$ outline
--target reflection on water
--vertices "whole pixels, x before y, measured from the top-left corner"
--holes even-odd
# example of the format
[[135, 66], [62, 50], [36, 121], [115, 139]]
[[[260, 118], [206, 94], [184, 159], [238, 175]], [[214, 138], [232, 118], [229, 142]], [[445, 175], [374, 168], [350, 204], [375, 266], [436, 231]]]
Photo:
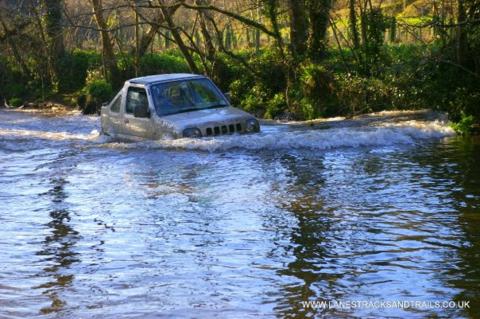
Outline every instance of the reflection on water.
[[460, 292], [455, 296], [455, 300], [470, 300], [472, 306], [468, 311], [469, 316], [473, 318], [478, 317], [480, 310], [480, 204], [480, 167], [478, 163], [480, 152], [480, 142], [478, 138], [454, 141], [447, 151], [450, 158], [454, 159], [453, 163], [446, 158], [440, 159], [441, 165], [438, 165], [438, 172], [450, 173], [455, 182], [459, 187], [453, 188], [451, 192], [453, 209], [459, 212], [458, 217], [458, 223], [462, 231], [462, 239], [456, 248], [457, 259], [455, 265], [444, 272], [448, 275], [448, 284], [452, 285], [460, 289]]
[[43, 294], [47, 296], [51, 299], [51, 305], [40, 309], [41, 313], [46, 314], [59, 311], [68, 305], [66, 301], [61, 298], [62, 291], [72, 285], [74, 278], [74, 274], [67, 272], [72, 264], [79, 261], [77, 255], [74, 251], [74, 247], [79, 238], [79, 234], [70, 225], [71, 219], [70, 214], [66, 208], [65, 200], [68, 196], [64, 189], [67, 182], [63, 176], [64, 172], [56, 171], [51, 179], [51, 189], [42, 195], [50, 197], [52, 209], [49, 213], [51, 220], [45, 225], [52, 230], [45, 237], [41, 250], [36, 253], [37, 256], [42, 256], [42, 260], [45, 265], [38, 277], [47, 277], [48, 281], [34, 288], [41, 289]]
[[[175, 150], [150, 144], [123, 144], [92, 140], [89, 133], [99, 128], [96, 118], [44, 118], [37, 115], [0, 112], [0, 318], [97, 318], [168, 317], [223, 318], [286, 317], [295, 318], [332, 317], [385, 317], [394, 318], [477, 317], [480, 310], [480, 169], [480, 140], [434, 137], [409, 143], [368, 143], [353, 147], [325, 148], [300, 147], [272, 149], [276, 132], [285, 132], [284, 128], [273, 126], [265, 128], [265, 149], [231, 148], [227, 151], [205, 152], [185, 149]], [[392, 300], [421, 301], [470, 300], [471, 309], [305, 309], [301, 302], [314, 300]], [[37, 138], [32, 132], [46, 132]]]

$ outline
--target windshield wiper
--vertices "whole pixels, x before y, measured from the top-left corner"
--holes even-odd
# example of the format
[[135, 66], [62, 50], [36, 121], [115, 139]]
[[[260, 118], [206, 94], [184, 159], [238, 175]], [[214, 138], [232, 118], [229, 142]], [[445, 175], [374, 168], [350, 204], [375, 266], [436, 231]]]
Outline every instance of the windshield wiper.
[[228, 105], [223, 103], [221, 104], [216, 104], [211, 106], [200, 108], [191, 108], [183, 109], [176, 111], [175, 112], [162, 115], [163, 116], [172, 115], [176, 114], [189, 112], [196, 111], [200, 111], [202, 110], [216, 108], [229, 106]]
[[200, 108], [192, 108], [179, 110], [177, 113], [181, 113], [193, 111], [198, 111], [202, 110], [215, 108], [228, 106], [228, 104], [216, 104], [211, 106]]
[[210, 106], [209, 106], [205, 108], [201, 108], [204, 109], [209, 109], [213, 108], [222, 107], [228, 106], [228, 104], [222, 103], [221, 104], [217, 104]]

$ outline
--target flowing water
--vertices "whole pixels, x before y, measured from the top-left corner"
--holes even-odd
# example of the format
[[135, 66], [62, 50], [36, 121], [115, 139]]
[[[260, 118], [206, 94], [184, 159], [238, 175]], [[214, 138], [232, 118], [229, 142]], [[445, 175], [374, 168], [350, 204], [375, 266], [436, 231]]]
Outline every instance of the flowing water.
[[[350, 121], [331, 121], [312, 126], [296, 124], [266, 124], [260, 134], [196, 140], [185, 139], [134, 143], [118, 143], [99, 136], [99, 118], [73, 114], [48, 116], [33, 112], [0, 111], [0, 318], [164, 318], [385, 317], [394, 318], [477, 317], [480, 309], [480, 140], [456, 137], [443, 121], [414, 113], [382, 113]], [[301, 302], [319, 300], [344, 302], [361, 301], [469, 301], [469, 308], [408, 307], [404, 308], [338, 307], [313, 309]]]

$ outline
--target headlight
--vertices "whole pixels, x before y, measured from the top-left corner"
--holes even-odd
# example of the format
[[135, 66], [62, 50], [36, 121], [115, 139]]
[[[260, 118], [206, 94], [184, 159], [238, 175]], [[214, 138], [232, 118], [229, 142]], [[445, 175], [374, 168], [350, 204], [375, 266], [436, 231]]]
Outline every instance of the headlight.
[[194, 138], [202, 137], [202, 135], [200, 129], [196, 128], [187, 128], [183, 130], [183, 137]]
[[259, 132], [260, 128], [259, 124], [257, 120], [252, 118], [247, 120], [246, 123], [245, 131], [250, 133], [255, 132]]

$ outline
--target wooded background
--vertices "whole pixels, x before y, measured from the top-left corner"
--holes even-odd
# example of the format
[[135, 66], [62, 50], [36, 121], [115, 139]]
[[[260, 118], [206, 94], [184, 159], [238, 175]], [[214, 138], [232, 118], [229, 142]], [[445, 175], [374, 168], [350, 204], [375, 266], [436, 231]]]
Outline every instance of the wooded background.
[[61, 98], [65, 102], [78, 105], [88, 112], [93, 111], [129, 78], [142, 75], [173, 72], [203, 73], [209, 76], [226, 91], [231, 91], [235, 104], [261, 117], [307, 119], [320, 116], [349, 115], [384, 109], [427, 108], [448, 110], [456, 120], [467, 117], [478, 121], [480, 101], [480, 0], [251, 0], [153, 0], [149, 1], [71, 0], [42, 0], [4, 1], [0, 3], [0, 97], [10, 104], [19, 105], [26, 102]]

